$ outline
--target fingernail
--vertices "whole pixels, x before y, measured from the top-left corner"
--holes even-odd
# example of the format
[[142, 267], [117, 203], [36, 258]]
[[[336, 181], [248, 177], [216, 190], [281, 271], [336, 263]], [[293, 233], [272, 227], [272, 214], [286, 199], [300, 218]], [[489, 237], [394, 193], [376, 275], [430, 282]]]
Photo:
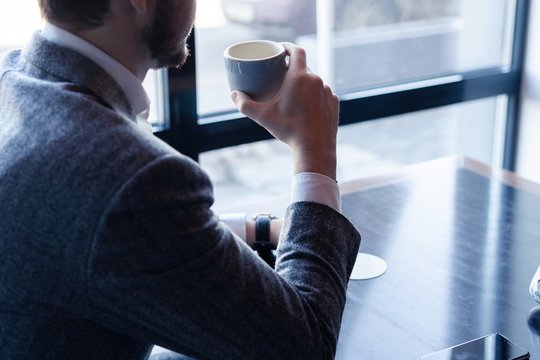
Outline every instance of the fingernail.
[[236, 103], [236, 101], [238, 97], [238, 93], [235, 91], [234, 91], [231, 93], [231, 97], [232, 101]]

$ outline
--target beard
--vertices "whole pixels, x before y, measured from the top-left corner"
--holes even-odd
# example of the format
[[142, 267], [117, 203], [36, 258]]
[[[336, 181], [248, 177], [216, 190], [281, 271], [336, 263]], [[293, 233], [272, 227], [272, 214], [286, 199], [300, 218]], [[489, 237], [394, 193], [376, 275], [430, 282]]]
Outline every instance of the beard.
[[170, 67], [181, 68], [185, 63], [189, 55], [189, 50], [186, 43], [186, 39], [178, 40], [178, 25], [173, 18], [173, 10], [169, 4], [176, 0], [161, 0], [156, 3], [155, 15], [151, 25], [142, 32], [142, 39], [144, 43], [150, 51], [152, 58], [156, 60], [155, 69]]

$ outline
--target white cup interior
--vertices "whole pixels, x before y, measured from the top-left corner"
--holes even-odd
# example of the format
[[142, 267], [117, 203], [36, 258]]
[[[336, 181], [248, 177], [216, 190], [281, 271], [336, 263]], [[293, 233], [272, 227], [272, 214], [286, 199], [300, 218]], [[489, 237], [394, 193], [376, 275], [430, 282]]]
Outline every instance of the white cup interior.
[[275, 42], [269, 41], [250, 41], [248, 42], [244, 42], [233, 45], [228, 48], [225, 53], [228, 57], [239, 60], [261, 60], [274, 57], [285, 51], [284, 45]]

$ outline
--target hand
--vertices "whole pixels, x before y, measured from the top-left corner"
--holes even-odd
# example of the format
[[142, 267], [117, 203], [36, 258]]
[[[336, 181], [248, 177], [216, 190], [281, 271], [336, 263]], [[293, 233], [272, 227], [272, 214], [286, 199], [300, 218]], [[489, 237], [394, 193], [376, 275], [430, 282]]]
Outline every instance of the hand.
[[231, 96], [240, 112], [249, 117], [265, 128], [275, 137], [290, 146], [293, 151], [294, 167], [295, 173], [302, 172], [316, 172], [336, 179], [336, 142], [339, 108], [339, 100], [329, 87], [316, 75], [307, 70], [306, 55], [304, 50], [289, 43], [284, 43], [290, 58], [289, 67], [282, 86], [278, 93], [269, 102], [261, 103], [255, 101], [245, 94], [238, 91], [232, 92]]

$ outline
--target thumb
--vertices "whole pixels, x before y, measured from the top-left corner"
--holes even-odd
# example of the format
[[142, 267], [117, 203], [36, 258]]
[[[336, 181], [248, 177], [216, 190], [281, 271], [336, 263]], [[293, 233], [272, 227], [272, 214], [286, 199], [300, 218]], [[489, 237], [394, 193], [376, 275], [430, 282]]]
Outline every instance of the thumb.
[[261, 113], [261, 108], [262, 104], [255, 101], [250, 97], [246, 94], [240, 91], [233, 91], [231, 94], [231, 98], [240, 112], [248, 117], [253, 119], [257, 118], [257, 114]]

